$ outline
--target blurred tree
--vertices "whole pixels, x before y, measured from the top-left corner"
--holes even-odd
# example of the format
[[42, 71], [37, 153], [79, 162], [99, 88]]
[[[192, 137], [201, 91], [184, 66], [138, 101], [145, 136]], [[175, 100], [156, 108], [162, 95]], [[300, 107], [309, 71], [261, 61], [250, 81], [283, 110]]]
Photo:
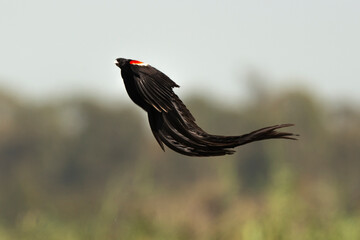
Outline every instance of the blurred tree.
[[254, 143], [243, 147], [234, 155], [214, 158], [197, 158], [185, 157], [167, 149], [163, 152], [152, 137], [144, 114], [138, 115], [132, 107], [105, 105], [90, 99], [74, 99], [61, 102], [37, 105], [17, 99], [10, 94], [0, 93], [0, 239], [37, 239], [40, 235], [52, 240], [65, 235], [73, 239], [121, 239], [124, 235], [129, 239], [207, 239], [216, 237], [226, 239], [247, 239], [255, 236], [259, 239], [276, 239], [307, 234], [309, 239], [317, 239], [314, 235], [333, 240], [335, 235], [343, 239], [358, 239], [360, 232], [353, 226], [360, 222], [359, 156], [360, 152], [360, 111], [349, 105], [328, 106], [306, 91], [292, 90], [270, 94], [265, 87], [252, 96], [252, 100], [248, 105], [225, 107], [198, 97], [185, 100], [200, 126], [214, 134], [236, 134], [249, 132], [262, 126], [288, 122], [297, 124], [292, 130], [301, 134], [299, 142], [274, 141]]

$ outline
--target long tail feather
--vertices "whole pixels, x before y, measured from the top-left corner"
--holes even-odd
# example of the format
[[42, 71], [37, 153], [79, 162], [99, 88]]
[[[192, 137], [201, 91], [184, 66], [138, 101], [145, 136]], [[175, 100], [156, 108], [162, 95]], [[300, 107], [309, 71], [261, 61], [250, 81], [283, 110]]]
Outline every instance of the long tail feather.
[[251, 142], [269, 139], [284, 139], [297, 140], [298, 134], [296, 134], [285, 132], [279, 132], [275, 130], [286, 127], [294, 126], [294, 124], [283, 124], [279, 125], [271, 126], [259, 129], [244, 135], [239, 136], [238, 142], [238, 146], [246, 144]]
[[155, 111], [150, 111], [148, 114], [149, 122], [153, 133], [157, 141], [164, 151], [164, 144], [173, 150], [179, 153], [190, 156], [218, 156], [232, 154], [235, 152], [232, 148], [252, 142], [270, 139], [285, 139], [296, 140], [299, 135], [291, 133], [278, 131], [278, 129], [293, 126], [293, 124], [284, 124], [271, 126], [259, 129], [244, 135], [236, 136], [225, 136], [209, 134], [203, 130], [196, 124], [191, 115], [185, 118], [177, 111], [171, 111], [166, 113]]

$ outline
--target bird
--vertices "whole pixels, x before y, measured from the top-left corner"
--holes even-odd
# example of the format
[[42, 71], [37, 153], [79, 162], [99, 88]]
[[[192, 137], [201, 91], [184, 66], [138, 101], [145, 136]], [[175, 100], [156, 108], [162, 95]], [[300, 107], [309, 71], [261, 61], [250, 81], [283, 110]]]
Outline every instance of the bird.
[[297, 140], [297, 134], [285, 132], [277, 131], [278, 129], [293, 126], [295, 124], [282, 124], [265, 127], [246, 134], [235, 136], [226, 136], [209, 134], [197, 125], [193, 116], [178, 96], [174, 93], [173, 88], [180, 87], [164, 73], [144, 62], [132, 59], [118, 58], [114, 62], [120, 69], [124, 84], [127, 92], [131, 100], [137, 105], [147, 112], [149, 124], [153, 135], [163, 151], [165, 151], [164, 145], [176, 152], [187, 156], [202, 157], [229, 155], [235, 153], [235, 147], [257, 141], [269, 139], [284, 139]]

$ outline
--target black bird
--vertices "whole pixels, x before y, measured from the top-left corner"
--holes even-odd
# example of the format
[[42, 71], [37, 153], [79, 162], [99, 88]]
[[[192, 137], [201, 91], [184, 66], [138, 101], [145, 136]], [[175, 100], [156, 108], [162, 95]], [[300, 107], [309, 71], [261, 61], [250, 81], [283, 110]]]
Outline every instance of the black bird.
[[255, 141], [277, 138], [296, 140], [296, 134], [275, 131], [278, 129], [285, 127], [293, 126], [293, 124], [284, 124], [267, 127], [239, 136], [224, 136], [208, 134], [195, 123], [195, 119], [190, 112], [179, 98], [173, 91], [173, 87], [179, 87], [176, 83], [163, 73], [150, 65], [136, 60], [119, 58], [114, 62], [121, 70], [121, 74], [128, 94], [132, 101], [143, 109], [148, 113], [148, 118], [153, 135], [164, 151], [164, 144], [178, 153], [190, 156], [217, 156], [235, 153], [233, 148]]

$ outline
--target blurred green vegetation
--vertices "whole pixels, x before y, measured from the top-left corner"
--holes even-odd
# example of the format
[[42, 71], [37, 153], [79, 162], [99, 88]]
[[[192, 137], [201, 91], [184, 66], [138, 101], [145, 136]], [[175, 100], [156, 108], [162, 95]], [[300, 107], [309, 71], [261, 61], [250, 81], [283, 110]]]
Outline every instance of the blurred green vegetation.
[[210, 239], [277, 240], [282, 239], [317, 240], [360, 239], [360, 111], [348, 104], [327, 105], [305, 91], [289, 90], [272, 94], [254, 94], [252, 101], [245, 106], [239, 103], [237, 107], [223, 107], [209, 100], [194, 97], [185, 100], [200, 126], [214, 134], [241, 134], [266, 126], [281, 123], [296, 123], [295, 127], [288, 130], [301, 134], [300, 141], [273, 140], [255, 143], [238, 148], [235, 155], [212, 158], [194, 158], [182, 156], [167, 149], [163, 152], [152, 137], [145, 113], [133, 104], [119, 106], [102, 104], [90, 99], [74, 99], [40, 105], [27, 102], [4, 93], [0, 95], [0, 239], [42, 239], [46, 240], [105, 239], [160, 239], [169, 240]]

